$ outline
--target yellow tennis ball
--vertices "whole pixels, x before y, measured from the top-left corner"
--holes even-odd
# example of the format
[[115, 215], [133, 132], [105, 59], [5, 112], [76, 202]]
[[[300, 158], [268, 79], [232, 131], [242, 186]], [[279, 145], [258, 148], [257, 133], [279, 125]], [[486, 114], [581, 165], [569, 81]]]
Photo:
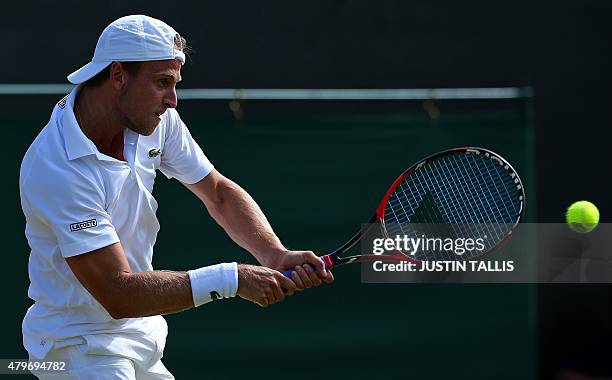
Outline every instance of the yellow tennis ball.
[[578, 233], [587, 233], [593, 230], [598, 225], [600, 216], [599, 211], [595, 205], [588, 201], [582, 200], [574, 203], [566, 210], [566, 223], [568, 224], [569, 228]]

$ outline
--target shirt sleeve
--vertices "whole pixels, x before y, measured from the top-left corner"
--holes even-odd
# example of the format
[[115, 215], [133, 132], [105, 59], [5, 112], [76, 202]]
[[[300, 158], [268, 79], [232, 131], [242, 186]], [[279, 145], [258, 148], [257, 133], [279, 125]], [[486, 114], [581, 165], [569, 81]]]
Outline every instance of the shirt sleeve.
[[169, 108], [168, 112], [164, 145], [159, 169], [168, 178], [176, 178], [181, 181], [190, 184], [196, 183], [209, 174], [214, 168], [212, 164], [204, 154], [200, 147], [191, 135], [188, 129], [179, 116], [177, 111]]
[[21, 183], [22, 205], [28, 226], [32, 232], [37, 231], [42, 237], [49, 231], [55, 236], [59, 248], [63, 257], [70, 257], [89, 252], [119, 242], [117, 233], [105, 208], [105, 197], [102, 184], [96, 178], [76, 170], [59, 171], [50, 175], [41, 175], [36, 171], [45, 170], [44, 163], [35, 170], [29, 172], [27, 176]]

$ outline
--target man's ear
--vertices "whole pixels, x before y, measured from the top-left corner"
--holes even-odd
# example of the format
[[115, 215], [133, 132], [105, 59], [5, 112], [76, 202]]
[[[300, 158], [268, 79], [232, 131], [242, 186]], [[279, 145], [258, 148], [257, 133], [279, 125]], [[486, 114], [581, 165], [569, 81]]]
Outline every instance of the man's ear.
[[114, 88], [121, 88], [125, 84], [127, 72], [123, 66], [120, 62], [112, 62], [110, 68], [110, 74], [109, 72], [111, 82]]

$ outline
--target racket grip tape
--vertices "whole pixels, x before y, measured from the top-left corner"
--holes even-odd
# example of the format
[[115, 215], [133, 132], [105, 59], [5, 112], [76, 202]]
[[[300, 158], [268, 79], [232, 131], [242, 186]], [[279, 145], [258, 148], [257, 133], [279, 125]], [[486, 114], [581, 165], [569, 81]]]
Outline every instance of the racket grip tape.
[[[334, 267], [334, 264], [330, 257], [329, 253], [328, 255], [324, 255], [319, 257], [323, 262], [325, 267], [325, 269], [330, 270]], [[296, 269], [290, 269], [280, 272], [285, 276], [289, 278], [291, 278], [291, 274], [296, 271], [294, 270]]]

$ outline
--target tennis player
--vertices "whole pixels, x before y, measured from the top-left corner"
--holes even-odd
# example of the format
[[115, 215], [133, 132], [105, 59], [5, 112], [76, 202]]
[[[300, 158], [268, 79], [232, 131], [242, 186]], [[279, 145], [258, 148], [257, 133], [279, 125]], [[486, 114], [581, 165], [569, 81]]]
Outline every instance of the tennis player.
[[[161, 361], [167, 333], [167, 324], [161, 315], [189, 309], [217, 299], [238, 296], [264, 307], [280, 301], [297, 290], [332, 282], [333, 277], [312, 251], [289, 251], [283, 246], [255, 201], [239, 186], [218, 172], [204, 154], [177, 113], [176, 85], [181, 79], [181, 67], [185, 61], [185, 40], [171, 27], [159, 20], [141, 15], [132, 15], [115, 20], [100, 35], [92, 61], [68, 76], [70, 82], [77, 85], [53, 110], [50, 120], [29, 148], [23, 160], [20, 173], [20, 196], [26, 223], [26, 236], [31, 249], [29, 260], [29, 297], [34, 300], [23, 321], [23, 341], [31, 360], [64, 361], [69, 369], [61, 378], [82, 379], [173, 379]], [[208, 211], [236, 243], [251, 253], [262, 266], [223, 263], [183, 272], [152, 270], [153, 249], [159, 225], [156, 215], [157, 203], [152, 194], [157, 169], [169, 178], [176, 178], [203, 202]], [[296, 268], [291, 280], [278, 271]], [[57, 376], [38, 371], [36, 375], [43, 379]]]

